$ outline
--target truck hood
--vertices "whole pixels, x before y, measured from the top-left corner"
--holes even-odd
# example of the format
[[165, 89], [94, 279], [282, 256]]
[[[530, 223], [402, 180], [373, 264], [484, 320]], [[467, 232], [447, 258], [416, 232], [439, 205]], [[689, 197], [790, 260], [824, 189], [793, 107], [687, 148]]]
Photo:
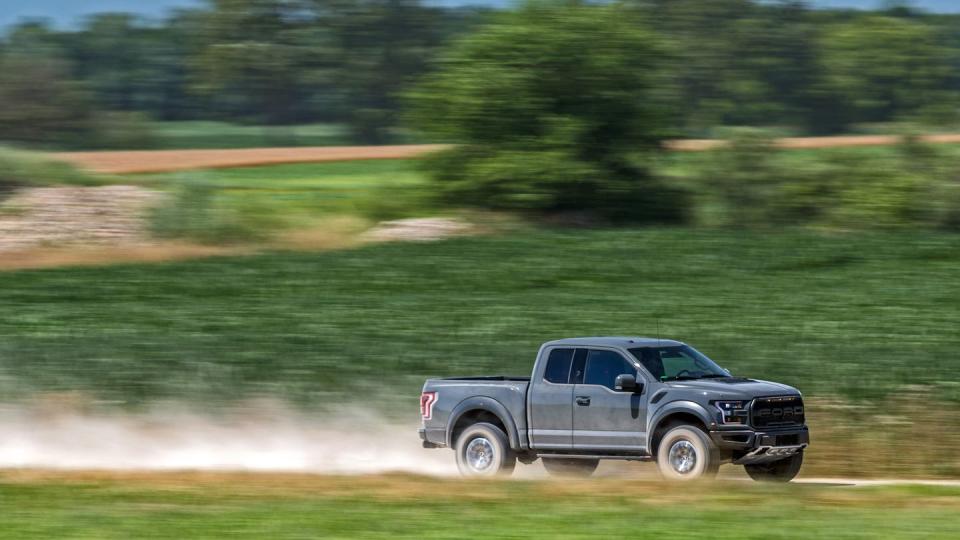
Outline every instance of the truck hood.
[[710, 379], [675, 381], [666, 383], [671, 388], [682, 388], [696, 391], [701, 390], [711, 395], [713, 399], [751, 399], [757, 397], [776, 395], [797, 395], [801, 394], [796, 388], [775, 382], [740, 378], [732, 378], [728, 379]]

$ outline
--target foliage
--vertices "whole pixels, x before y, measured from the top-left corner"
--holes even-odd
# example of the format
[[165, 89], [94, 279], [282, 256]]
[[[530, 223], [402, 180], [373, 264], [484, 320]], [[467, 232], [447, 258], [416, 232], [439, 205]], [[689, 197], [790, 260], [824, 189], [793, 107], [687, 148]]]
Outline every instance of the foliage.
[[0, 140], [39, 144], [54, 143], [75, 143], [90, 132], [94, 113], [88, 96], [75, 81], [70, 80], [67, 67], [62, 59], [32, 54], [8, 53], [0, 55], [0, 136]]
[[[444, 7], [415, 0], [218, 0], [174, 12], [160, 24], [113, 12], [88, 17], [79, 27], [58, 30], [42, 23], [23, 22], [0, 36], [0, 55], [12, 63], [0, 73], [0, 85], [27, 107], [5, 107], [4, 114], [19, 114], [4, 131], [4, 139], [62, 146], [108, 146], [86, 135], [89, 121], [101, 111], [136, 112], [161, 121], [198, 120], [253, 124], [334, 123], [346, 126], [352, 142], [375, 143], [394, 142], [402, 125], [400, 96], [434, 68], [436, 59], [451, 54], [450, 47], [493, 19], [522, 18], [525, 8], [504, 9]], [[834, 133], [908, 119], [943, 128], [955, 125], [960, 97], [958, 15], [936, 15], [902, 9], [859, 12], [810, 8], [805, 3], [743, 0], [646, 0], [621, 3], [650, 21], [630, 30], [651, 35], [667, 55], [665, 79], [658, 80], [657, 103], [672, 103], [671, 135], [709, 136], [717, 126], [772, 126], [808, 133]], [[585, 27], [596, 39], [578, 41], [584, 47], [615, 37], [603, 29]], [[577, 13], [611, 11], [610, 6], [575, 1]], [[508, 57], [521, 49], [515, 42], [494, 44]], [[540, 10], [563, 9], [564, 2], [538, 1]], [[273, 144], [300, 145], [292, 132]], [[648, 97], [650, 87], [621, 88]], [[20, 68], [24, 54], [36, 59]], [[562, 69], [580, 68], [567, 61]], [[560, 89], [557, 81], [543, 81]]]
[[926, 116], [927, 122], [954, 123], [957, 119], [957, 93], [959, 80], [955, 72], [960, 58], [960, 50], [952, 50], [943, 43], [945, 35], [935, 27], [905, 18], [882, 16], [872, 16], [830, 26], [821, 38], [823, 76], [826, 87], [836, 93], [841, 103], [839, 110], [848, 116], [848, 121], [873, 122], [908, 117]]
[[197, 182], [188, 182], [181, 184], [171, 200], [152, 211], [152, 233], [160, 238], [185, 238], [211, 244], [226, 244], [250, 241], [261, 238], [270, 227], [256, 227], [254, 221], [255, 214], [242, 215], [233, 208], [225, 208], [217, 204], [215, 190], [210, 186]]
[[830, 149], [807, 153], [777, 149], [767, 133], [747, 130], [735, 132], [727, 146], [701, 156], [701, 163], [692, 189], [700, 195], [698, 210], [702, 223], [739, 227], [809, 225], [848, 229], [888, 228], [905, 226], [956, 229], [956, 219], [960, 209], [957, 197], [960, 169], [946, 152], [907, 137], [900, 146], [883, 153], [866, 153], [854, 150]]
[[155, 233], [164, 238], [189, 238], [206, 242], [260, 240], [287, 229], [312, 227], [317, 220], [352, 215], [376, 219], [388, 219], [433, 213], [435, 208], [424, 191], [425, 179], [417, 173], [412, 162], [400, 160], [369, 161], [282, 165], [135, 176], [131, 181], [172, 192], [174, 196], [154, 216]]
[[206, 15], [206, 29], [199, 54], [191, 60], [199, 86], [212, 97], [227, 95], [253, 120], [271, 124], [286, 124], [313, 118], [342, 121], [350, 127], [356, 141], [366, 143], [382, 143], [388, 140], [390, 128], [395, 126], [396, 96], [402, 86], [424, 69], [424, 52], [435, 49], [440, 42], [435, 27], [443, 18], [439, 13], [410, 1], [381, 0], [359, 3], [323, 0], [301, 1], [279, 0], [217, 0]]
[[430, 160], [427, 167], [448, 200], [467, 205], [541, 212], [587, 211], [618, 221], [680, 220], [672, 193], [655, 183], [643, 168], [643, 153], [653, 151], [668, 125], [664, 92], [663, 50], [634, 10], [619, 6], [558, 5], [534, 3], [504, 15], [458, 43], [438, 63], [438, 69], [411, 95], [415, 119], [430, 135], [462, 144]]
[[66, 163], [50, 159], [41, 154], [0, 147], [0, 198], [11, 190], [19, 187], [59, 185], [97, 185], [105, 182], [105, 179], [85, 173]]

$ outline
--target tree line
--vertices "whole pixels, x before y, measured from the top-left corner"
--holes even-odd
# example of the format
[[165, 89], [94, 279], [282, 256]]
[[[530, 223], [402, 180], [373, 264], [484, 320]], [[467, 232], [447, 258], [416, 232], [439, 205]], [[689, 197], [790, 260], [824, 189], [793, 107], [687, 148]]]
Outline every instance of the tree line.
[[[8, 29], [0, 44], [0, 140], [39, 145], [121, 147], [148, 145], [147, 120], [215, 120], [261, 125], [286, 125], [329, 122], [347, 126], [355, 143], [380, 144], [394, 141], [401, 129], [419, 125], [407, 116], [409, 96], [430, 87], [417, 84], [434, 75], [463, 40], [497, 22], [504, 13], [490, 8], [445, 8], [410, 0], [211, 0], [201, 8], [178, 10], [159, 24], [126, 14], [106, 13], [87, 18], [79, 28], [57, 29], [42, 22], [27, 21]], [[633, 92], [655, 104], [667, 137], [710, 136], [718, 126], [766, 126], [798, 134], [828, 134], [857, 130], [860, 126], [907, 121], [929, 126], [956, 123], [960, 93], [960, 16], [927, 14], [899, 6], [877, 11], [815, 10], [800, 1], [758, 2], [750, 0], [637, 0], [620, 3], [657, 56], [655, 72], [615, 75], [621, 92]], [[581, 13], [605, 7], [576, 1], [563, 3], [535, 2], [555, 10]], [[505, 40], [496, 46], [513, 62], [520, 44]], [[578, 40], [580, 47], [605, 47], [603, 26], [594, 40]], [[525, 45], [530, 63], [552, 55]], [[551, 81], [560, 89], [583, 74], [567, 72], [567, 80]], [[617, 69], [649, 69], [644, 63], [612, 66]], [[520, 22], [535, 29], [543, 23], [532, 16]], [[563, 47], [563, 36], [558, 36], [549, 43]]]

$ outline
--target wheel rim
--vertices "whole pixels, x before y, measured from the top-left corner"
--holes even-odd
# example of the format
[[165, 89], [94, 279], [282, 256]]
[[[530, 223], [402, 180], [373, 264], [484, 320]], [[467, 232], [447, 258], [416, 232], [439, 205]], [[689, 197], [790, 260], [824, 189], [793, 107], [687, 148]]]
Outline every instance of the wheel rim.
[[466, 462], [470, 469], [476, 472], [484, 472], [490, 469], [493, 464], [495, 451], [491, 442], [487, 439], [483, 437], [478, 437], [469, 442], [465, 451]]
[[681, 440], [674, 443], [671, 447], [668, 454], [668, 459], [671, 466], [674, 471], [679, 474], [688, 474], [694, 469], [697, 463], [697, 451], [693, 444], [686, 440]]

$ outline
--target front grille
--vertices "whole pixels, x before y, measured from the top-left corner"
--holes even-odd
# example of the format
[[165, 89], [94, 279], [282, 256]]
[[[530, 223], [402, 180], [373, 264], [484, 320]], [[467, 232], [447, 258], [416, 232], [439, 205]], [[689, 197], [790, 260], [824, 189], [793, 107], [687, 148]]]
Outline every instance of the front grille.
[[752, 402], [750, 418], [751, 424], [754, 428], [770, 428], [803, 425], [805, 420], [802, 397], [796, 396], [759, 397]]

